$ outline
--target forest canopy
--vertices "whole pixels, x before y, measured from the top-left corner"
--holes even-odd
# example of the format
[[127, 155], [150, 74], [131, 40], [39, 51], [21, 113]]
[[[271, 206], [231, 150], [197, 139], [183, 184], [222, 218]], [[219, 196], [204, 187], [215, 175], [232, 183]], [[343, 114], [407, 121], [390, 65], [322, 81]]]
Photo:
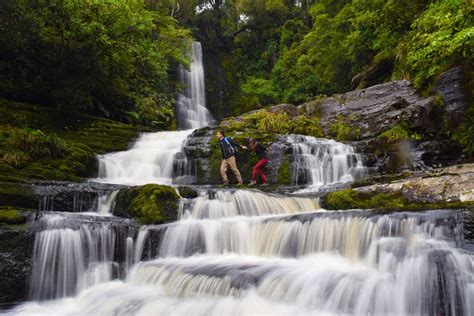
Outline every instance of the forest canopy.
[[462, 67], [467, 75], [473, 71], [474, 13], [470, 0], [352, 0], [82, 0], [4, 0], [0, 9], [0, 95], [6, 98], [48, 105], [67, 110], [77, 110], [150, 125], [156, 120], [170, 119], [178, 85], [177, 64], [188, 64], [186, 52], [191, 37], [203, 43], [208, 107], [216, 116], [235, 115], [271, 104], [285, 102], [298, 104], [319, 96], [340, 93], [396, 79], [409, 79], [422, 91], [430, 93], [431, 86], [442, 72], [455, 65]]
[[188, 30], [179, 26], [177, 21], [159, 7], [148, 7], [142, 0], [5, 0], [0, 7], [0, 95], [6, 98], [51, 106], [68, 111], [81, 111], [123, 120], [134, 120], [151, 125], [155, 119], [172, 116], [173, 110], [172, 93], [175, 89], [172, 71], [178, 63], [186, 63], [186, 51], [189, 44], [190, 34]]

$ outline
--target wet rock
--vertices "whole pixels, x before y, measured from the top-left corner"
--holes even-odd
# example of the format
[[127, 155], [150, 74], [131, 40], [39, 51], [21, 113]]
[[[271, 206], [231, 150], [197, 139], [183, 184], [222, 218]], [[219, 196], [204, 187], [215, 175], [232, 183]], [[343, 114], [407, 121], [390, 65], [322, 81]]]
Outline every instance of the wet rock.
[[28, 208], [35, 208], [38, 206], [38, 202], [37, 198], [34, 193], [32, 185], [23, 183], [0, 182], [0, 206], [5, 205], [21, 207]]
[[184, 186], [180, 186], [179, 188], [178, 186], [178, 191], [181, 197], [186, 198], [195, 198], [198, 196], [198, 192], [194, 189], [190, 187]]
[[36, 204], [40, 211], [78, 212], [95, 211], [98, 205], [98, 197], [112, 191], [118, 190], [124, 186], [118, 185], [92, 182], [74, 183], [54, 181], [49, 182], [37, 182], [33, 187], [34, 192], [38, 200]]
[[28, 274], [30, 269], [30, 250], [31, 236], [28, 232], [25, 224], [19, 225], [12, 225], [0, 224], [0, 306], [6, 306], [21, 302], [26, 300]]
[[412, 87], [410, 82], [406, 80], [394, 81], [373, 86], [366, 89], [356, 90], [343, 94], [311, 102], [298, 106], [300, 114], [321, 115], [321, 124], [326, 134], [329, 134], [329, 130], [332, 124], [336, 122], [337, 117], [341, 115], [347, 118], [351, 124], [361, 129], [361, 139], [373, 138], [380, 133], [401, 122], [413, 122], [414, 127], [419, 127], [423, 122], [422, 118], [427, 108], [433, 106], [432, 98], [421, 98]]
[[281, 113], [283, 112], [287, 114], [289, 118], [293, 118], [297, 116], [298, 116], [298, 111], [297, 107], [291, 104], [279, 104], [268, 109], [269, 112], [274, 113]]
[[410, 202], [433, 203], [470, 202], [474, 202], [474, 164], [462, 164], [444, 168], [435, 169], [429, 172], [425, 172], [424, 174], [401, 180], [383, 184], [379, 184], [353, 189], [359, 192], [368, 193], [380, 192], [387, 193], [402, 193], [404, 199]]
[[460, 66], [456, 66], [445, 72], [441, 74], [435, 86], [435, 90], [443, 99], [446, 105], [446, 111], [453, 114], [460, 113], [467, 107], [466, 97], [462, 85], [462, 76], [463, 78], [462, 70]]

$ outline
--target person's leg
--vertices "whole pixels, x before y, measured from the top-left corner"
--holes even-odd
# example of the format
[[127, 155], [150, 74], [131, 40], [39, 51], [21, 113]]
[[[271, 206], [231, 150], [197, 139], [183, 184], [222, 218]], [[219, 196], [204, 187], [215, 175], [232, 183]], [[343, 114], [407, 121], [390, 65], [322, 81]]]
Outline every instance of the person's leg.
[[228, 180], [227, 174], [228, 164], [226, 160], [227, 159], [222, 159], [221, 164], [220, 171], [222, 179], [224, 184], [228, 184], [229, 181]]
[[256, 182], [258, 174], [259, 174], [259, 169], [258, 164], [259, 163], [255, 164], [252, 170], [252, 181], [255, 182]]
[[236, 162], [235, 156], [232, 156], [227, 159], [226, 160], [231, 169], [235, 175], [236, 178], [239, 184], [242, 184], [243, 182], [240, 172], [237, 167]]
[[260, 175], [261, 179], [262, 179], [263, 183], [266, 183], [267, 179], [263, 171], [268, 161], [266, 159], [262, 159], [260, 160], [259, 160], [255, 166], [254, 165], [252, 176], [255, 181], [257, 180], [257, 176]]
[[264, 168], [263, 168], [261, 169], [260, 170], [260, 176], [262, 180], [262, 183], [265, 184], [267, 183], [267, 178], [265, 174], [264, 173]]

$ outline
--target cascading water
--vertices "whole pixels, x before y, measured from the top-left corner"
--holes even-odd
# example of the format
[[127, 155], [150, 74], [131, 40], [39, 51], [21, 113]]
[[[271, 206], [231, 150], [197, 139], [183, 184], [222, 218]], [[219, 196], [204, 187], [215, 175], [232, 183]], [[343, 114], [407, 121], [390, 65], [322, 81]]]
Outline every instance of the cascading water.
[[294, 161], [294, 178], [297, 184], [301, 183], [308, 184], [310, 189], [316, 189], [324, 185], [328, 185], [338, 183], [350, 182], [363, 176], [366, 170], [362, 162], [361, 156], [355, 152], [352, 146], [340, 143], [333, 140], [315, 138], [315, 137], [299, 135], [289, 135], [286, 140], [293, 145]]
[[[216, 218], [199, 213], [198, 219], [191, 216], [198, 208], [190, 207], [181, 220], [173, 224], [143, 227], [138, 236], [135, 249], [135, 263], [129, 271], [125, 280], [101, 283], [83, 290], [76, 298], [40, 304], [28, 303], [12, 311], [19, 314], [33, 312], [43, 314], [54, 312], [78, 315], [111, 315], [119, 312], [129, 315], [156, 314], [163, 313], [205, 315], [240, 314], [284, 314], [429, 315], [469, 315], [473, 313], [472, 299], [474, 292], [474, 254], [462, 249], [464, 243], [462, 218], [467, 215], [461, 211], [445, 210], [410, 213], [379, 214], [369, 211], [313, 212], [301, 207], [295, 215], [264, 215], [265, 206], [255, 203], [262, 198], [255, 195], [254, 203], [261, 212], [253, 212], [261, 216], [236, 216]], [[279, 203], [269, 199], [266, 203]], [[219, 203], [229, 203], [218, 198]], [[246, 199], [252, 198], [252, 191]], [[300, 202], [292, 205], [305, 205]]]
[[180, 80], [185, 87], [185, 90], [179, 95], [176, 107], [177, 112], [178, 124], [181, 129], [194, 129], [208, 126], [212, 121], [211, 116], [206, 106], [204, 79], [204, 72], [202, 58], [202, 48], [200, 42], [193, 42], [191, 52], [191, 62], [189, 71], [182, 66], [180, 68]]
[[[164, 314], [183, 315], [272, 314], [325, 315], [344, 314], [369, 315], [474, 315], [474, 254], [464, 249], [464, 211], [452, 210], [384, 214], [361, 210], [330, 212], [320, 209], [318, 198], [290, 196], [266, 193], [256, 190], [228, 190], [204, 189], [196, 199], [182, 199], [179, 221], [170, 224], [142, 226], [135, 236], [129, 221], [107, 216], [55, 213], [44, 215], [37, 221], [30, 288], [30, 298], [37, 301], [20, 305], [8, 313], [14, 315], [34, 314], [39, 315], [149, 315]], [[190, 131], [144, 134], [129, 151], [100, 156], [100, 180], [108, 183], [141, 184], [150, 182], [170, 184], [183, 174], [183, 161], [176, 167], [176, 157]], [[352, 181], [365, 172], [359, 155], [355, 154], [352, 147], [332, 141], [303, 136], [290, 136], [286, 139], [293, 147], [296, 184], [309, 184], [311, 192], [321, 186]], [[204, 101], [203, 82], [194, 80], [203, 76], [192, 72], [202, 72], [200, 45], [194, 44], [191, 72], [183, 75], [190, 88], [186, 96], [181, 96], [178, 105], [183, 121], [182, 128], [193, 128], [207, 124], [210, 119], [201, 107]], [[115, 188], [100, 193], [95, 204], [98, 213], [110, 213], [116, 193]], [[54, 198], [44, 200], [44, 208], [51, 212]]]
[[150, 183], [171, 184], [175, 176], [174, 171], [174, 163], [176, 154], [180, 152], [183, 145], [187, 138], [192, 132], [192, 130], [174, 132], [161, 132], [144, 134], [138, 139], [130, 150], [103, 155], [99, 157], [99, 177], [98, 181], [117, 184], [137, 185]]
[[117, 219], [113, 221], [98, 220], [92, 216], [77, 215], [73, 216], [63, 213], [56, 213], [41, 216], [43, 217], [35, 223], [38, 228], [34, 241], [31, 276], [29, 291], [29, 298], [36, 300], [44, 300], [73, 295], [82, 290], [93, 285], [111, 280], [113, 275], [117, 275], [120, 265], [123, 261], [120, 257], [124, 247], [125, 238], [127, 237], [130, 224], [125, 221]]
[[150, 183], [171, 184], [179, 177], [185, 179], [190, 169], [187, 165], [187, 160], [184, 154], [180, 159], [176, 158], [186, 143], [187, 137], [192, 133], [193, 129], [208, 126], [212, 120], [209, 112], [205, 106], [204, 74], [202, 60], [202, 50], [200, 42], [193, 42], [191, 52], [191, 63], [189, 72], [181, 66], [180, 71], [181, 80], [186, 90], [179, 95], [176, 108], [178, 123], [182, 131], [171, 131], [142, 134], [130, 150], [99, 156], [99, 177], [96, 181], [119, 184], [138, 185]]

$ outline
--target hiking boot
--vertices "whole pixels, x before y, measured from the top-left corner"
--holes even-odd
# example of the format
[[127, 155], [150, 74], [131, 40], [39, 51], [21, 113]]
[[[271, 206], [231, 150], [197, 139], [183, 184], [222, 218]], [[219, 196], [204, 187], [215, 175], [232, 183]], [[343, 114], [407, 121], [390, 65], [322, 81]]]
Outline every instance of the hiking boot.
[[268, 187], [268, 183], [262, 183], [261, 186], [264, 187]]
[[257, 182], [253, 180], [251, 181], [249, 181], [251, 182], [247, 185], [252, 186], [257, 184]]
[[236, 185], [237, 187], [241, 187], [245, 185], [241, 182]]

